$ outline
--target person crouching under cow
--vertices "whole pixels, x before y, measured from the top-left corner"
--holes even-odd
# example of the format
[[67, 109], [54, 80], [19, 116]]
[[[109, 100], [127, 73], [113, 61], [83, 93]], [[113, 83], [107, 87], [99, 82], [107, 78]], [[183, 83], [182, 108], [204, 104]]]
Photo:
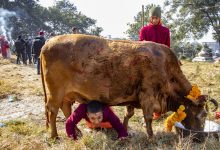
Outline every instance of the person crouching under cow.
[[66, 123], [66, 132], [68, 136], [74, 140], [76, 140], [79, 138], [76, 138], [82, 135], [81, 131], [77, 128], [77, 124], [82, 120], [80, 119], [85, 119], [87, 123], [87, 126], [92, 129], [103, 128], [114, 128], [118, 134], [118, 138], [121, 140], [126, 138], [128, 135], [128, 134], [125, 128], [118, 118], [110, 108], [110, 107], [101, 103], [97, 101], [90, 101], [89, 103], [85, 104], [80, 104], [67, 120]]

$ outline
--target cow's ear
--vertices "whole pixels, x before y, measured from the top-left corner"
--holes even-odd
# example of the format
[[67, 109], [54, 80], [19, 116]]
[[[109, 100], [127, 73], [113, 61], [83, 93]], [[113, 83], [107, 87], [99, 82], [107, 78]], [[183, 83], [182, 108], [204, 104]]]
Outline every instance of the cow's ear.
[[197, 105], [202, 105], [203, 107], [206, 103], [208, 98], [208, 95], [200, 95], [195, 102]]

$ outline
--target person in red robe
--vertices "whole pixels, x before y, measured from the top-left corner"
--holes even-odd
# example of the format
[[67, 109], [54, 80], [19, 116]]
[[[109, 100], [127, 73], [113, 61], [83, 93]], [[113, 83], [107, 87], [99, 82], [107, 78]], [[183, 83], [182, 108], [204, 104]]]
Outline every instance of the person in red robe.
[[4, 38], [6, 37], [2, 36], [0, 37], [1, 51], [3, 58], [8, 58], [8, 52], [10, 47], [8, 41]]

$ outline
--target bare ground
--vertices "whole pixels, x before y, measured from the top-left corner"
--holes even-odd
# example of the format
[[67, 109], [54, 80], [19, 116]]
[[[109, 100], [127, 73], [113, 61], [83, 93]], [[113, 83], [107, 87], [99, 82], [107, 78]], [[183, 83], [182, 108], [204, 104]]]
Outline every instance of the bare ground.
[[[0, 62], [0, 80], [4, 83], [0, 86], [6, 86], [5, 91], [1, 91], [0, 108], [0, 121], [6, 121], [19, 118], [19, 119], [24, 118], [42, 118], [42, 117], [44, 110], [44, 103], [42, 95], [41, 87], [41, 83], [40, 76], [36, 74], [36, 69], [34, 65], [18, 65], [14, 63], [10, 63], [16, 61], [14, 59], [8, 60], [3, 60], [1, 57]], [[12, 101], [10, 102], [9, 96], [12, 96]]]

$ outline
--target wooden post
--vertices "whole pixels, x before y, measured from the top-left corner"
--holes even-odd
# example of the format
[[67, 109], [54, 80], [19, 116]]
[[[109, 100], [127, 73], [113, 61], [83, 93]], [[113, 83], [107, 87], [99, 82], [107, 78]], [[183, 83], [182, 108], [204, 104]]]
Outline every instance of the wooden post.
[[144, 25], [144, 5], [142, 5], [142, 20], [141, 18], [142, 22], [142, 28]]

